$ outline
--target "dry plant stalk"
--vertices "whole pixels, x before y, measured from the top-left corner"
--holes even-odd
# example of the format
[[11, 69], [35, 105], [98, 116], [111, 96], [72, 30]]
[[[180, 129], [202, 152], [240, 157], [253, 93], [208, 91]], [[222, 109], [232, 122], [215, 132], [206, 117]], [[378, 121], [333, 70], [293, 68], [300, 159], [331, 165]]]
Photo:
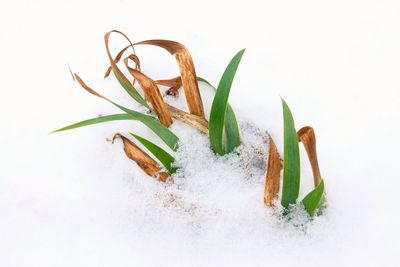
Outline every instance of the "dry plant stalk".
[[113, 136], [112, 143], [117, 138], [121, 138], [123, 142], [124, 146], [124, 150], [127, 157], [136, 162], [138, 165], [147, 175], [158, 178], [159, 181], [165, 182], [169, 180], [170, 176], [168, 172], [163, 171], [162, 167], [158, 163], [131, 141], [129, 139], [118, 133]]
[[167, 104], [169, 110], [172, 114], [173, 118], [174, 118], [187, 124], [197, 129], [203, 133], [208, 134], [208, 124], [207, 120], [202, 117], [201, 117], [188, 113], [177, 108]]
[[172, 119], [171, 114], [166, 104], [163, 99], [158, 87], [154, 81], [150, 78], [141, 72], [128, 66], [128, 62], [131, 57], [126, 57], [124, 61], [126, 67], [130, 73], [138, 82], [145, 94], [146, 98], [151, 104], [161, 123], [167, 127], [168, 127], [173, 123]]
[[184, 88], [186, 99], [190, 113], [198, 116], [204, 118], [204, 110], [202, 101], [199, 90], [195, 69], [192, 58], [189, 52], [185, 46], [177, 42], [168, 40], [148, 40], [140, 42], [133, 44], [136, 45], [152, 45], [157, 46], [163, 48], [173, 55], [174, 55], [179, 66], [183, 88]]
[[313, 128], [309, 126], [304, 126], [306, 127], [301, 128], [297, 133], [299, 141], [302, 142], [304, 146], [308, 156], [311, 166], [313, 174], [314, 181], [314, 185], [316, 188], [319, 184], [321, 180], [321, 176], [318, 161], [316, 147], [316, 139], [315, 134]]
[[269, 152], [267, 168], [266, 177], [265, 187], [264, 200], [265, 205], [269, 207], [273, 206], [273, 201], [278, 197], [280, 186], [280, 172], [282, 168], [281, 159], [273, 140], [269, 135]]

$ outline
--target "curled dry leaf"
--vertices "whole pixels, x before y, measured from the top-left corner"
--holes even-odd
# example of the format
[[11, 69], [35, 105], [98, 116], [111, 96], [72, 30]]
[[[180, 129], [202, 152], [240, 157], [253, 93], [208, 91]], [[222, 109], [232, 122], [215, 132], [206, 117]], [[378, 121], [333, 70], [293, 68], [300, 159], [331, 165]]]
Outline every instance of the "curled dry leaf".
[[179, 90], [182, 86], [182, 81], [180, 76], [174, 78], [165, 80], [156, 80], [155, 83], [159, 85], [170, 87], [166, 92], [167, 95], [177, 96], [179, 94]]
[[[138, 82], [145, 94], [146, 98], [151, 104], [161, 123], [167, 127], [171, 125], [173, 121], [170, 113], [155, 82], [150, 78], [141, 72], [128, 66], [129, 60], [132, 57], [128, 57], [124, 59], [124, 61], [126, 67], [130, 73]], [[133, 56], [135, 55], [130, 55]]]
[[314, 186], [316, 187], [320, 184], [321, 178], [321, 176], [318, 161], [316, 147], [316, 139], [315, 134], [313, 128], [309, 126], [302, 127], [297, 133], [299, 141], [300, 142], [302, 142], [304, 146], [310, 162], [313, 174], [314, 182]]
[[159, 181], [166, 182], [170, 177], [170, 173], [163, 171], [160, 165], [145, 152], [142, 150], [130, 140], [122, 135], [117, 133], [114, 136], [112, 140], [114, 142], [116, 138], [121, 138], [123, 142], [124, 146], [124, 150], [127, 157], [136, 162], [143, 171], [150, 176], [158, 178]]
[[150, 109], [149, 105], [147, 103], [127, 78], [118, 67], [113, 58], [112, 57], [109, 47], [109, 40], [110, 36], [112, 33], [116, 33], [120, 34], [126, 38], [132, 47], [133, 49], [133, 46], [129, 38], [123, 33], [119, 31], [114, 30], [105, 34], [104, 38], [106, 49], [107, 54], [110, 62], [111, 68], [116, 78], [121, 85], [131, 97], [137, 101], [137, 102]]
[[133, 44], [136, 45], [152, 45], [157, 46], [163, 48], [173, 55], [174, 55], [179, 66], [183, 88], [184, 88], [186, 99], [190, 113], [204, 118], [204, 110], [202, 100], [201, 98], [197, 81], [195, 69], [192, 58], [189, 52], [185, 46], [177, 42], [168, 40], [148, 40], [140, 42]]
[[98, 93], [94, 90], [85, 84], [83, 80], [75, 73], [74, 75], [75, 79], [80, 85], [83, 88], [90, 93], [94, 95], [103, 99], [107, 99], [106, 100], [108, 99]]
[[265, 186], [264, 201], [265, 205], [269, 207], [273, 205], [274, 200], [278, 197], [280, 186], [280, 172], [282, 167], [281, 160], [280, 156], [278, 152], [275, 144], [272, 138], [269, 135], [269, 151], [267, 167]]
[[[117, 64], [121, 59], [123, 55], [131, 46], [132, 45], [128, 45], [119, 52], [113, 61], [114, 61], [114, 64]], [[112, 66], [109, 66], [109, 67], [105, 73], [104, 78], [106, 78], [110, 75], [112, 70]], [[139, 67], [140, 69], [140, 66]]]

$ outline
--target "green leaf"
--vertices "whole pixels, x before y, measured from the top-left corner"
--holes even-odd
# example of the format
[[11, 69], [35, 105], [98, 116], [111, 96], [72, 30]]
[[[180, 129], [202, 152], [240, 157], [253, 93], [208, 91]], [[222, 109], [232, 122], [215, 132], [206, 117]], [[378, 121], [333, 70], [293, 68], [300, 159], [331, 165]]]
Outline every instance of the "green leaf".
[[[225, 126], [224, 131], [225, 129], [226, 143], [227, 153], [229, 153], [233, 151], [236, 147], [240, 145], [240, 133], [236, 117], [232, 107], [231, 106], [228, 101], [228, 103], [225, 116]], [[197, 76], [198, 81], [206, 83], [216, 91], [217, 89], [209, 82], [205, 79], [201, 77]]]
[[173, 156], [172, 156], [160, 147], [148, 140], [144, 138], [134, 134], [130, 133], [130, 134], [147, 148], [163, 165], [171, 174], [176, 172], [177, 169], [174, 167], [172, 167], [172, 163], [176, 161], [175, 160]]
[[323, 198], [324, 192], [324, 182], [325, 181], [321, 180], [317, 187], [308, 194], [306, 195], [302, 201], [302, 203], [307, 212], [310, 216], [313, 216], [315, 212], [318, 208]]
[[105, 122], [121, 120], [134, 120], [134, 119], [131, 115], [127, 114], [114, 114], [112, 115], [101, 116], [99, 117], [90, 119], [78, 122], [56, 130], [50, 133], [51, 134], [52, 133], [64, 131], [82, 127]]
[[149, 128], [165, 142], [171, 149], [175, 151], [177, 150], [179, 138], [171, 131], [168, 128], [161, 124], [159, 120], [151, 116], [143, 114], [139, 112], [129, 109], [118, 104], [108, 99], [105, 100], [107, 100], [114, 105], [130, 115], [144, 124]]
[[115, 70], [115, 69], [112, 65], [112, 69], [115, 76], [118, 81], [128, 94], [135, 100], [139, 103], [151, 110], [150, 106], [148, 104], [145, 100], [136, 89], [132, 84], [125, 79], [123, 79], [121, 75], [122, 73]]
[[284, 148], [283, 171], [283, 179], [282, 198], [281, 203], [283, 207], [288, 208], [290, 204], [295, 204], [298, 197], [299, 192], [300, 180], [300, 161], [298, 140], [294, 122], [291, 112], [286, 102], [282, 98], [282, 103], [284, 123]]
[[[245, 50], [243, 49], [234, 56], [228, 65], [223, 74], [219, 84], [212, 104], [209, 125], [209, 133], [211, 146], [216, 154], [223, 155], [232, 151], [236, 146], [240, 145], [240, 138], [236, 118], [232, 109], [227, 109], [230, 90], [238, 67]], [[225, 145], [223, 136], [224, 132], [224, 126], [225, 127], [226, 133], [226, 143]], [[226, 120], [230, 124], [226, 128]], [[227, 112], [231, 113], [227, 116]]]
[[205, 79], [199, 76], [196, 77], [197, 81], [203, 82], [207, 84], [213, 88], [215, 90], [216, 90], [215, 86], [214, 86], [209, 82]]
[[137, 120], [143, 123], [149, 128], [167, 144], [172, 150], [176, 151], [179, 138], [171, 131], [166, 127], [160, 123], [157, 119], [151, 116], [147, 115], [141, 113], [124, 107], [106, 98], [103, 98], [127, 113], [128, 114], [117, 114], [99, 117], [82, 121], [62, 128], [54, 131], [52, 133], [64, 131], [86, 126], [99, 123], [118, 120]]
[[127, 108], [116, 103], [102, 95], [98, 93], [87, 85], [84, 82], [76, 73], [75, 76], [76, 80], [82, 88], [93, 95], [103, 99], [107, 101], [125, 112], [133, 117], [133, 119], [140, 121], [148, 127], [166, 143], [174, 152], [177, 148], [177, 144], [180, 139], [171, 131], [166, 127], [160, 123], [160, 121], [151, 116], [147, 115], [141, 113]]
[[240, 133], [238, 125], [235, 114], [231, 106], [228, 104], [225, 116], [225, 126], [226, 146], [226, 153], [230, 153], [234, 151], [235, 148], [239, 146], [241, 142], [240, 139]]

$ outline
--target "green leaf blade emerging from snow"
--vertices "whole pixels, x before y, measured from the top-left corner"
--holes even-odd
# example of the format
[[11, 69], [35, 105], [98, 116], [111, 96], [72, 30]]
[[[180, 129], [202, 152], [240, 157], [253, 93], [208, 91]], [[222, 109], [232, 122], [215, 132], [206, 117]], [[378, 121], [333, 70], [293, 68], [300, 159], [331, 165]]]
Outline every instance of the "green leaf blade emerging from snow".
[[[231, 113], [227, 116], [226, 114], [228, 109], [228, 100], [231, 87], [238, 67], [245, 50], [243, 49], [234, 56], [223, 73], [214, 98], [211, 109], [209, 125], [209, 133], [211, 146], [215, 153], [222, 155], [230, 152], [240, 144], [240, 139], [239, 132], [235, 115]], [[226, 134], [226, 139], [231, 138], [224, 143], [224, 128], [230, 132]], [[225, 127], [227, 121], [229, 123], [228, 127]], [[230, 108], [228, 112], [234, 112]]]
[[175, 161], [174, 157], [172, 156], [167, 152], [163, 149], [150, 141], [144, 138], [134, 134], [130, 133], [131, 135], [148, 149], [163, 165], [171, 174], [176, 172], [177, 169], [174, 167], [172, 167], [172, 165]]
[[317, 187], [308, 194], [306, 195], [302, 201], [302, 205], [303, 204], [305, 209], [310, 216], [314, 216], [315, 212], [319, 207], [323, 198], [324, 192], [324, 182], [325, 181], [321, 180]]
[[[227, 153], [229, 153], [233, 151], [236, 147], [240, 145], [240, 133], [239, 128], [235, 114], [233, 109], [229, 103], [228, 101], [225, 117], [225, 126], [226, 142], [226, 149]], [[217, 89], [209, 82], [205, 79], [201, 77], [197, 77], [197, 80], [205, 83], [211, 87], [216, 91]]]
[[288, 208], [292, 204], [296, 204], [297, 199], [299, 194], [300, 178], [300, 161], [298, 139], [292, 114], [286, 102], [282, 98], [282, 103], [284, 123], [284, 148], [283, 171], [283, 179], [282, 196], [281, 203], [283, 207]]

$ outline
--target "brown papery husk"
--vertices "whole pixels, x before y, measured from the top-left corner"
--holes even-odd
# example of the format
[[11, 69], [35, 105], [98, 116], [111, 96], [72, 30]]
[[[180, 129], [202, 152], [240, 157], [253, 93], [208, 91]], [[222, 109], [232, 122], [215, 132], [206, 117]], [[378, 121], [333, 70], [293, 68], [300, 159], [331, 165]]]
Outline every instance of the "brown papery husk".
[[147, 40], [133, 44], [136, 45], [152, 45], [157, 46], [163, 48], [173, 55], [174, 55], [178, 64], [180, 71], [182, 81], [182, 85], [184, 89], [185, 93], [186, 99], [190, 113], [205, 118], [203, 105], [200, 93], [196, 76], [196, 73], [192, 58], [189, 52], [185, 46], [177, 42], [168, 40]]
[[124, 146], [124, 151], [128, 158], [136, 162], [139, 167], [148, 175], [156, 178], [162, 182], [167, 182], [171, 176], [169, 172], [163, 171], [162, 167], [153, 159], [145, 152], [136, 145], [130, 140], [122, 135], [118, 133], [114, 135], [112, 141], [114, 142], [116, 138], [121, 138], [123, 142]]
[[264, 204], [268, 207], [274, 206], [274, 200], [278, 198], [279, 191], [280, 187], [280, 172], [282, 168], [281, 159], [273, 140], [269, 135], [269, 151], [266, 176], [265, 185], [264, 200]]
[[128, 66], [128, 62], [131, 57], [126, 57], [124, 61], [126, 67], [130, 73], [138, 82], [145, 94], [146, 100], [150, 102], [161, 123], [167, 127], [169, 127], [172, 123], [172, 117], [170, 112], [155, 82], [150, 78], [141, 72]]
[[301, 128], [297, 133], [299, 141], [303, 143], [305, 149], [309, 159], [311, 166], [313, 174], [314, 181], [314, 185], [316, 188], [319, 184], [321, 180], [321, 175], [319, 167], [317, 154], [316, 147], [316, 139], [315, 134], [313, 128], [309, 126], [304, 126], [306, 127]]

